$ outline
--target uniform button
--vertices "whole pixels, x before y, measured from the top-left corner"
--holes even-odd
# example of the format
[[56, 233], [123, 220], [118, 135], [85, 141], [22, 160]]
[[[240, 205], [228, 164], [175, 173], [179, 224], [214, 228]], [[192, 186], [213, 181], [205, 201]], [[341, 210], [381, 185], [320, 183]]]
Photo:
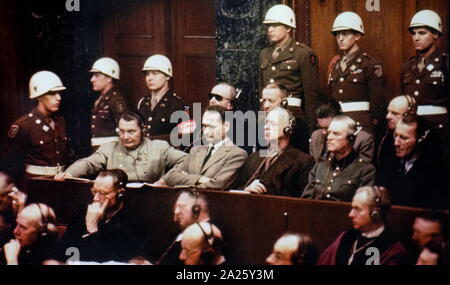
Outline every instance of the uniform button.
[[335, 181], [332, 179], [329, 181], [332, 183]]
[[439, 124], [438, 127], [439, 128], [443, 128], [443, 124]]
[[350, 184], [353, 182], [349, 180], [347, 183]]
[[55, 153], [59, 155], [60, 152], [59, 151], [55, 151], [57, 152]]
[[149, 103], [147, 101], [146, 105], [149, 106]]
[[337, 173], [333, 173], [333, 177], [336, 177], [337, 175]]
[[149, 125], [147, 127], [148, 129], [152, 129], [150, 128], [153, 126]]
[[338, 93], [339, 91], [339, 94], [341, 94], [343, 93], [343, 89], [339, 89]]
[[344, 78], [342, 76], [340, 79], [340, 82], [343, 82], [344, 80]]
[[331, 187], [327, 187], [327, 190], [330, 191], [331, 189]]
[[416, 82], [416, 84], [420, 84], [421, 83], [420, 79], [417, 79]]
[[270, 79], [269, 82], [271, 83], [275, 83], [275, 80], [274, 79]]
[[338, 167], [336, 167], [336, 171], [339, 171], [341, 169]]
[[42, 120], [38, 119], [34, 122], [37, 124], [41, 124], [41, 121]]
[[439, 58], [435, 58], [435, 62], [439, 62]]
[[59, 140], [55, 139], [55, 143], [59, 142], [57, 141]]
[[321, 181], [317, 179], [316, 182], [317, 183], [319, 183]]
[[29, 117], [33, 117], [33, 114], [31, 113], [28, 114]]
[[44, 143], [41, 139], [40, 144], [44, 144]]
[[415, 91], [414, 94], [416, 96], [420, 95], [419, 94], [419, 91]]
[[92, 119], [96, 119], [96, 116], [94, 115], [93, 114]]
[[291, 70], [291, 66], [287, 66], [287, 69], [290, 70]]
[[160, 121], [165, 122], [165, 118], [161, 118], [163, 119]]
[[433, 81], [433, 85], [437, 85], [437, 81]]
[[332, 196], [330, 194], [326, 194], [326, 197], [329, 198]]
[[121, 164], [119, 164], [119, 168], [122, 168], [124, 166]]
[[277, 69], [275, 68], [277, 67], [273, 66], [270, 68], [274, 71]]
[[91, 128], [95, 128], [95, 125], [91, 125]]
[[149, 121], [151, 122], [152, 121], [152, 117], [149, 117], [148, 120]]
[[355, 78], [354, 80], [353, 78], [353, 82], [357, 82], [359, 81]]

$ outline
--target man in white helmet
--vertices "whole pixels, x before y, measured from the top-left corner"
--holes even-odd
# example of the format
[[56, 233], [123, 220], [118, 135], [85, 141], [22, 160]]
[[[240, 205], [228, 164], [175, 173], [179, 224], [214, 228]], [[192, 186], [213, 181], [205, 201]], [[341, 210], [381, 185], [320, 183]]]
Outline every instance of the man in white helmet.
[[48, 71], [39, 71], [32, 76], [29, 83], [29, 98], [37, 100], [37, 106], [29, 113], [21, 117], [12, 124], [9, 130], [7, 144], [5, 150], [2, 154], [8, 171], [17, 179], [21, 176], [24, 165], [27, 175], [53, 176], [64, 167], [66, 160], [66, 145], [67, 139], [66, 134], [65, 119], [56, 113], [60, 110], [61, 98], [60, 92], [66, 89], [60, 79], [55, 73]]
[[91, 133], [92, 135], [91, 144], [94, 148], [101, 144], [118, 140], [116, 132], [116, 127], [119, 117], [127, 111], [127, 106], [123, 97], [118, 91], [115, 84], [120, 78], [120, 68], [118, 64], [113, 58], [104, 57], [97, 60], [93, 65], [90, 71], [92, 74], [90, 81], [92, 84], [93, 91], [98, 92], [99, 96], [95, 102], [91, 114]]
[[385, 101], [383, 93], [384, 83], [384, 79], [382, 67], [379, 63], [359, 48], [358, 42], [364, 34], [364, 28], [363, 23], [359, 15], [353, 12], [343, 12], [337, 16], [333, 24], [332, 33], [335, 37], [340, 53], [333, 58], [330, 63], [328, 69], [328, 84], [327, 88], [332, 98], [340, 103], [343, 113], [356, 121], [357, 125], [363, 127], [364, 130], [372, 134], [374, 133], [374, 124], [383, 117]]
[[169, 81], [173, 76], [173, 71], [171, 62], [166, 56], [156, 54], [147, 59], [142, 70], [145, 76], [145, 80], [150, 93], [150, 94], [143, 97], [139, 102], [137, 108], [144, 120], [148, 135], [153, 136], [162, 135], [171, 133], [172, 129], [176, 127], [177, 123], [171, 123], [170, 120], [171, 114], [175, 111], [184, 111], [184, 103], [181, 98], [175, 95], [169, 88]]
[[448, 54], [443, 52], [438, 46], [438, 41], [442, 34], [442, 23], [441, 19], [437, 13], [431, 10], [423, 10], [416, 13], [412, 18], [408, 29], [412, 37], [413, 44], [416, 51], [416, 56], [410, 58], [402, 67], [401, 84], [402, 94], [407, 94], [414, 97], [418, 104], [417, 114], [426, 118], [432, 128], [442, 139], [442, 150], [444, 156], [448, 161], [449, 153], [448, 112], [449, 97], [448, 93], [449, 83], [449, 59]]
[[291, 34], [296, 28], [296, 24], [295, 15], [292, 9], [285, 5], [280, 4], [274, 6], [268, 10], [263, 23], [267, 26], [267, 31], [268, 37], [272, 45], [263, 49], [260, 54], [259, 61], [259, 98], [261, 98], [261, 94], [264, 87], [271, 83], [277, 83], [286, 86], [289, 92], [289, 97], [293, 97], [289, 101], [289, 106], [296, 116], [306, 120], [309, 128], [309, 132], [313, 131], [316, 122], [315, 111], [322, 101], [322, 95], [320, 92], [320, 82], [318, 66], [318, 60], [316, 54], [305, 44], [294, 41]]

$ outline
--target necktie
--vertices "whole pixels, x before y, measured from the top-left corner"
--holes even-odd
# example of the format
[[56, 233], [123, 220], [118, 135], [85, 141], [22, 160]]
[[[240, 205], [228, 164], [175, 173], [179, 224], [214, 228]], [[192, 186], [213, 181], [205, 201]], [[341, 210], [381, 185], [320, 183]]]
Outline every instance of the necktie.
[[203, 169], [203, 167], [209, 159], [211, 156], [214, 149], [214, 145], [213, 145], [209, 147], [207, 154], [203, 162], [202, 167]]
[[341, 61], [340, 64], [341, 70], [344, 71], [346, 70], [347, 66], [347, 58], [348, 57], [344, 56]]
[[278, 48], [274, 49], [274, 50], [272, 54], [272, 59], [274, 60], [278, 57], [281, 52], [281, 48]]
[[157, 104], [158, 103], [158, 99], [156, 97], [152, 96], [151, 103], [151, 110], [153, 110]]
[[417, 67], [420, 73], [421, 72], [422, 72], [425, 67], [425, 59], [426, 58], [422, 57], [418, 65], [417, 66]]

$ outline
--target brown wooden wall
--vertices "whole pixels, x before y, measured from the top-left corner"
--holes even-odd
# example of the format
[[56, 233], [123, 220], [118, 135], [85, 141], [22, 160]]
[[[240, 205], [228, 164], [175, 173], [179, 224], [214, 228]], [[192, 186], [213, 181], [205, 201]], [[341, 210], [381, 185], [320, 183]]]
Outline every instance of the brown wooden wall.
[[431, 9], [435, 11], [441, 16], [444, 29], [440, 44], [443, 49], [448, 51], [448, 36], [449, 26], [448, 20], [449, 16], [448, 12], [449, 4], [448, 0], [406, 0], [386, 1], [380, 0], [380, 11], [370, 12], [366, 10], [366, 0], [322, 0], [318, 1], [304, 0], [292, 0], [287, 3], [294, 7], [299, 22], [296, 36], [301, 40], [307, 42], [318, 55], [320, 62], [320, 67], [322, 82], [326, 83], [326, 74], [328, 63], [337, 52], [335, 40], [330, 32], [335, 17], [340, 13], [346, 11], [354, 11], [360, 15], [363, 21], [365, 29], [365, 34], [360, 42], [360, 46], [370, 55], [382, 63], [386, 77], [387, 89], [387, 97], [391, 98], [400, 92], [400, 75], [402, 63], [415, 54], [407, 28], [413, 15], [418, 11], [424, 9]]
[[148, 57], [157, 53], [166, 55], [172, 62], [174, 73], [171, 85], [176, 94], [189, 103], [202, 101], [215, 81], [215, 6], [214, 1], [206, 0], [173, 0], [169, 1], [159, 0], [152, 1], [142, 0], [116, 1], [104, 1], [103, 26], [103, 45], [104, 55], [117, 58], [121, 67], [121, 76], [120, 87], [122, 92], [128, 99], [131, 106], [135, 108], [140, 97], [148, 93], [144, 77], [141, 71], [143, 64]]

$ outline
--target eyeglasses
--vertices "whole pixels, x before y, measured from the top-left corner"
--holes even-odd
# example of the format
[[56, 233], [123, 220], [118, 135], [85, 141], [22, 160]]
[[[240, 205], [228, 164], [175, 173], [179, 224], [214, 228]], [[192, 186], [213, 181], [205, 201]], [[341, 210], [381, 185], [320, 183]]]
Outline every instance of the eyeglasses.
[[210, 101], [213, 97], [214, 98], [219, 102], [223, 100], [224, 99], [229, 100], [229, 99], [217, 94], [210, 93], [209, 92], [208, 97]]

